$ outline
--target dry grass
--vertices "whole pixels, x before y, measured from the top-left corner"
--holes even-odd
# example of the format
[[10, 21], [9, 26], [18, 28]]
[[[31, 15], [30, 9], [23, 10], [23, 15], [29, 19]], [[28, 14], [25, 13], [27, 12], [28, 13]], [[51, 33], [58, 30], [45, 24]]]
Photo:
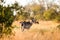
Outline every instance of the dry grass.
[[[56, 26], [60, 24], [58, 23], [57, 23], [50, 21], [40, 21], [39, 24], [33, 24], [31, 28], [29, 30], [25, 30], [24, 32], [21, 31], [19, 21], [16, 21], [12, 24], [15, 25], [20, 28], [16, 28], [14, 29], [15, 33], [15, 36], [12, 37], [11, 35], [10, 40], [56, 40], [60, 40], [60, 31], [58, 30], [57, 30]], [[3, 39], [5, 40], [9, 40], [10, 39]]]

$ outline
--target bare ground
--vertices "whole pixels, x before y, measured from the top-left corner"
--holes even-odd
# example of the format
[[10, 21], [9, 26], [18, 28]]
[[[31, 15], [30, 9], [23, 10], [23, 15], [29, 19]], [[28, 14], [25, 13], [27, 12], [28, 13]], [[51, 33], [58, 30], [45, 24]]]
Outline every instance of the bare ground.
[[19, 21], [16, 21], [12, 24], [15, 25], [19, 28], [15, 28], [14, 30], [15, 32], [15, 36], [12, 36], [8, 39], [3, 39], [6, 40], [60, 40], [60, 31], [56, 29], [58, 28], [56, 26], [60, 24], [58, 23], [57, 23], [50, 21], [40, 21], [39, 24], [33, 24], [29, 30], [24, 30], [22, 33], [20, 26], [21, 28]]

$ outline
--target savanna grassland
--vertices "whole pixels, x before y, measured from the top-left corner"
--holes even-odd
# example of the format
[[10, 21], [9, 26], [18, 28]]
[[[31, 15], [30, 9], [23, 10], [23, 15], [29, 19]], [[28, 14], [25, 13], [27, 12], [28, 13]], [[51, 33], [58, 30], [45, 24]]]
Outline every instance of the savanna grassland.
[[33, 24], [29, 30], [25, 30], [22, 32], [21, 30], [19, 21], [16, 21], [12, 24], [17, 26], [18, 27], [14, 29], [15, 33], [15, 35], [10, 37], [9, 39], [12, 40], [60, 40], [60, 31], [57, 27], [60, 23], [58, 23], [50, 21], [40, 21], [39, 24]]

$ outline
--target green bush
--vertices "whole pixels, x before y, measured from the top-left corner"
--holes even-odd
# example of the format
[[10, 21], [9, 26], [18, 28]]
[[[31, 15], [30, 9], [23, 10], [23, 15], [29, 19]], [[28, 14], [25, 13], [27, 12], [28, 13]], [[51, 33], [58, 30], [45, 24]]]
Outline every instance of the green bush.
[[10, 10], [12, 10], [10, 6], [6, 7], [4, 5], [4, 8], [1, 4], [0, 7], [0, 37], [4, 36], [4, 34], [10, 35], [11, 34], [14, 27], [12, 27], [12, 22], [13, 24], [14, 18], [13, 11]]
[[57, 28], [60, 29], [60, 25], [58, 25]]
[[51, 20], [55, 19], [55, 18], [57, 14], [55, 10], [53, 9], [47, 9], [49, 10], [45, 11], [43, 15], [46, 20]]
[[55, 20], [58, 22], [60, 22], [60, 15], [56, 16]]

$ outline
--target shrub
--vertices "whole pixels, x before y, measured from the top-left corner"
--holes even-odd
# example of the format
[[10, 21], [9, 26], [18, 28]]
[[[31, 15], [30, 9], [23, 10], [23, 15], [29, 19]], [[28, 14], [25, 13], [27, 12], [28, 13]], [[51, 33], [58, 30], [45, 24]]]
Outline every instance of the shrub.
[[43, 15], [46, 20], [51, 20], [55, 19], [55, 18], [57, 14], [55, 10], [53, 9], [47, 9], [49, 10], [45, 11]]
[[58, 15], [57, 17], [56, 15], [55, 21], [60, 22], [60, 15]]
[[60, 25], [58, 25], [57, 28], [60, 29]]

